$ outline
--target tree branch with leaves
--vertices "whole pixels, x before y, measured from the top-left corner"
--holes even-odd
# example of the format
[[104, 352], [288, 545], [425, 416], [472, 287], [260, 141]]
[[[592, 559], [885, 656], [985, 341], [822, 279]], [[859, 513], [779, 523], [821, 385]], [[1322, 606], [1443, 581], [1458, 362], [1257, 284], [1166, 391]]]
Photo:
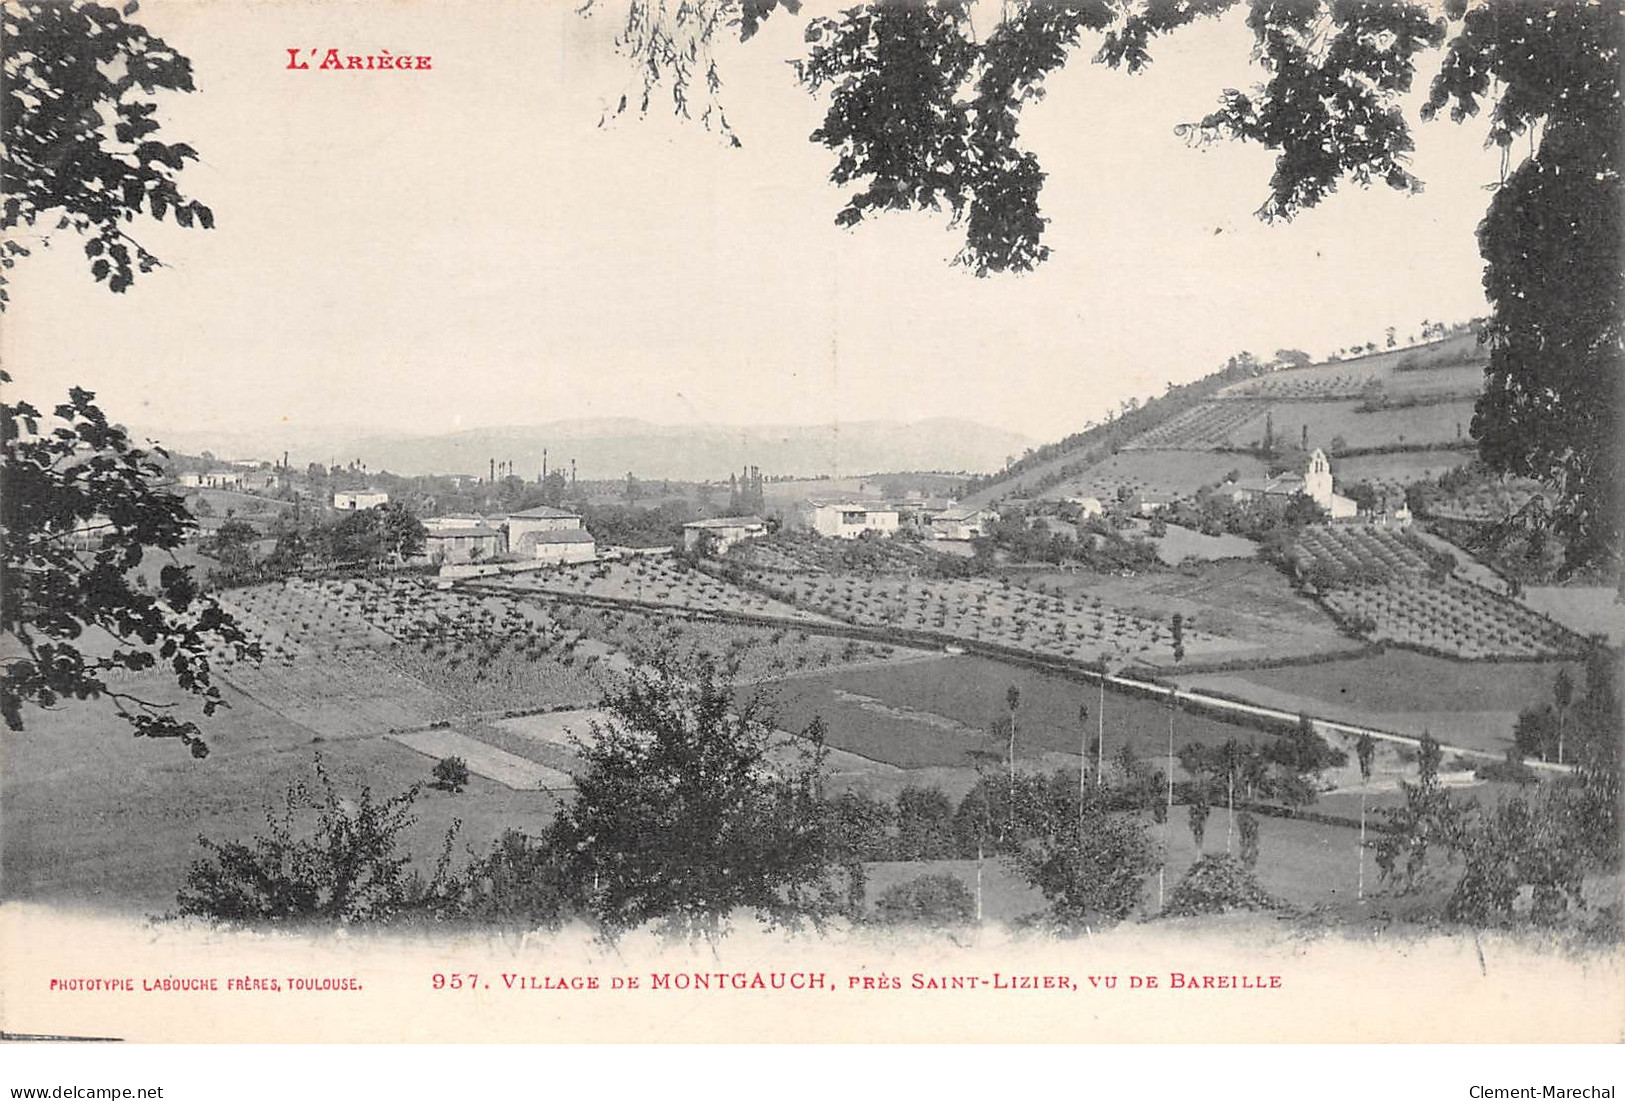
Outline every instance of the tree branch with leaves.
[[[121, 9], [83, 1], [18, 0], [0, 7], [0, 31], [4, 38], [3, 144], [0, 148], [2, 253], [0, 257], [0, 310], [6, 305], [5, 273], [32, 251], [17, 231], [48, 226], [80, 235], [91, 276], [115, 293], [123, 293], [138, 275], [161, 266], [161, 260], [132, 235], [130, 225], [143, 213], [161, 222], [170, 213], [180, 227], [213, 228], [213, 211], [180, 191], [178, 175], [199, 154], [188, 144], [158, 140], [160, 93], [195, 91], [190, 60], [128, 17], [139, 7], [132, 1]], [[40, 245], [50, 245], [49, 231], [35, 235]]]
[[123, 428], [109, 423], [90, 392], [76, 387], [54, 411], [55, 428], [42, 426], [42, 414], [29, 403], [0, 404], [0, 570], [0, 627], [6, 640], [0, 709], [10, 730], [24, 730], [26, 705], [50, 709], [69, 699], [107, 699], [138, 736], [177, 739], [200, 758], [209, 752], [198, 724], [174, 715], [175, 705], [114, 687], [114, 676], [166, 667], [180, 688], [198, 698], [205, 717], [226, 704], [212, 678], [209, 651], [223, 645], [241, 659], [258, 659], [260, 647], [218, 603], [201, 592], [189, 569], [173, 561], [161, 568], [155, 590], [136, 584], [135, 573], [149, 555], [174, 551], [196, 525], [181, 499], [160, 487], [165, 472], [152, 453], [133, 446]]

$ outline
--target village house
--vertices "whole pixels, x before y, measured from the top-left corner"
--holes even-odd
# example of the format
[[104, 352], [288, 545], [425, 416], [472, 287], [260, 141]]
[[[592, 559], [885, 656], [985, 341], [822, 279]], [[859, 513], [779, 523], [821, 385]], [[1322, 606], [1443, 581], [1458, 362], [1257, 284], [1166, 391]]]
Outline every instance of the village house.
[[1143, 517], [1148, 517], [1171, 507], [1174, 499], [1169, 494], [1152, 491], [1143, 491], [1134, 495], [1130, 500], [1128, 506], [1130, 511], [1136, 515]]
[[242, 489], [247, 492], [260, 493], [271, 493], [282, 486], [282, 473], [275, 469], [258, 469], [244, 474], [240, 484]]
[[808, 501], [807, 508], [810, 526], [819, 536], [854, 540], [869, 531], [884, 537], [890, 537], [898, 531], [899, 515], [896, 508], [886, 504], [843, 501]]
[[933, 538], [938, 540], [967, 541], [985, 536], [989, 527], [999, 519], [999, 514], [991, 508], [950, 508], [933, 517], [930, 523]]
[[1302, 477], [1294, 473], [1271, 477], [1250, 477], [1226, 482], [1219, 487], [1218, 493], [1236, 503], [1242, 503], [1272, 499], [1283, 501], [1303, 494], [1304, 485]]
[[1028, 530], [1043, 532], [1052, 535], [1059, 535], [1067, 538], [1080, 539], [1085, 537], [1078, 525], [1067, 521], [1056, 515], [1044, 515], [1040, 516], [1029, 516], [1026, 520], [1026, 526]]
[[599, 552], [598, 557], [599, 561], [613, 561], [648, 558], [670, 557], [675, 551], [675, 547], [671, 545], [636, 547], [624, 545], [610, 545], [607, 550]]
[[333, 508], [343, 511], [357, 511], [375, 508], [387, 504], [390, 498], [388, 492], [372, 489], [357, 491], [336, 491], [333, 496]]
[[536, 507], [508, 514], [506, 518], [507, 546], [509, 553], [521, 557], [556, 563], [570, 563], [594, 560], [597, 554], [595, 538], [583, 527], [580, 515], [565, 510], [546, 506]]
[[475, 513], [450, 513], [438, 516], [422, 517], [421, 522], [428, 531], [432, 532], [442, 530], [488, 526], [485, 516]]
[[1412, 514], [1403, 491], [1393, 490], [1379, 490], [1372, 508], [1362, 511], [1361, 515], [1370, 523], [1385, 527], [1408, 527], [1412, 520]]
[[524, 535], [524, 544], [532, 549], [525, 556], [541, 561], [564, 564], [591, 561], [597, 558], [595, 538], [586, 529], [577, 528], [533, 531]]
[[507, 514], [506, 523], [509, 551], [525, 558], [536, 557], [537, 537], [546, 534], [562, 532], [582, 532], [582, 518], [577, 514], [562, 509], [546, 506], [539, 506]]
[[683, 545], [685, 552], [692, 553], [703, 546], [706, 553], [723, 554], [730, 547], [746, 540], [763, 537], [768, 534], [766, 522], [757, 516], [725, 517], [688, 522], [683, 525]]
[[1065, 497], [1065, 503], [1078, 507], [1080, 519], [1086, 519], [1102, 516], [1104, 512], [1104, 505], [1098, 497], [1091, 496]]
[[505, 540], [501, 530], [479, 524], [458, 527], [442, 525], [427, 529], [425, 537], [425, 551], [430, 561], [437, 564], [449, 563], [453, 564], [493, 559], [503, 552]]
[[200, 472], [186, 472], [179, 475], [178, 481], [181, 487], [232, 490], [242, 489], [244, 478], [242, 470], [219, 468]]
[[900, 525], [909, 525], [927, 537], [933, 532], [932, 524], [936, 517], [957, 507], [957, 501], [951, 498], [925, 496], [914, 492], [905, 500], [897, 503]]

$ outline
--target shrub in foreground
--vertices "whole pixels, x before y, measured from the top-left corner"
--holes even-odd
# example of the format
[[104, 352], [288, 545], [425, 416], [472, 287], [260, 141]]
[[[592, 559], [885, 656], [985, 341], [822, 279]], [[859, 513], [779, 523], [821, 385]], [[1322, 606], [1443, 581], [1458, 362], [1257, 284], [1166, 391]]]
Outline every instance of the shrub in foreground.
[[966, 925], [975, 919], [975, 897], [960, 879], [950, 874], [932, 874], [920, 876], [887, 889], [876, 900], [876, 921], [888, 925], [921, 925], [938, 928]]
[[177, 896], [178, 914], [249, 923], [301, 922], [336, 923], [392, 921], [411, 911], [432, 909], [445, 887], [445, 857], [430, 883], [409, 870], [410, 856], [401, 848], [402, 834], [415, 820], [410, 811], [419, 787], [380, 801], [365, 787], [354, 799], [341, 796], [318, 756], [315, 763], [317, 791], [301, 780], [290, 786], [281, 809], [267, 811], [268, 830], [247, 842], [198, 839], [207, 854], [193, 863]]
[[432, 786], [437, 789], [455, 794], [461, 792], [470, 781], [470, 771], [465, 760], [461, 757], [451, 756], [438, 760], [432, 771]]
[[1201, 856], [1175, 888], [1162, 912], [1162, 916], [1188, 916], [1223, 913], [1233, 910], [1266, 910], [1279, 908], [1279, 904], [1267, 894], [1249, 869], [1227, 853]]

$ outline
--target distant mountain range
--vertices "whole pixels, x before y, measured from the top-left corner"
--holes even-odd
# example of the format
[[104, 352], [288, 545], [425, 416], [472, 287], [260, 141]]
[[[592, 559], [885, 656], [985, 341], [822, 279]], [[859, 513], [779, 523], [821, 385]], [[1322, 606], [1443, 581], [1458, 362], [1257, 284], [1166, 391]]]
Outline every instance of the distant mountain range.
[[540, 473], [545, 447], [550, 469], [567, 470], [573, 457], [579, 478], [619, 478], [629, 471], [641, 478], [688, 480], [722, 479], [750, 463], [773, 475], [834, 475], [903, 471], [989, 472], [1001, 468], [1009, 457], [1021, 455], [1033, 441], [1014, 433], [965, 420], [945, 418], [906, 423], [880, 420], [813, 426], [729, 425], [668, 426], [632, 419], [582, 419], [536, 426], [474, 429], [435, 435], [323, 433], [319, 430], [215, 433], [193, 430], [136, 428], [136, 435], [153, 438], [173, 450], [196, 455], [207, 449], [220, 458], [280, 458], [285, 449], [294, 463], [360, 460], [370, 468], [405, 475], [436, 473], [486, 475], [491, 460], [513, 463], [515, 472], [531, 480]]

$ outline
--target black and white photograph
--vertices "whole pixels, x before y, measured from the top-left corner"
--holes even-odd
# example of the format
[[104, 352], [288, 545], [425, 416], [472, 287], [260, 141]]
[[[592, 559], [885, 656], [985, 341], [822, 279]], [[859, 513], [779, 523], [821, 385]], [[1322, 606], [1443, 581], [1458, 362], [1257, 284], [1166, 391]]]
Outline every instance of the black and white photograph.
[[[1620, 1043], [1625, 1026], [1620, 825], [1625, 566], [1623, 0], [138, 0], [0, 0], [3, 61], [0, 868], [0, 1030], [15, 1049], [37, 1039], [188, 1043]], [[1545, 1069], [1557, 1097], [1613, 1097]]]

